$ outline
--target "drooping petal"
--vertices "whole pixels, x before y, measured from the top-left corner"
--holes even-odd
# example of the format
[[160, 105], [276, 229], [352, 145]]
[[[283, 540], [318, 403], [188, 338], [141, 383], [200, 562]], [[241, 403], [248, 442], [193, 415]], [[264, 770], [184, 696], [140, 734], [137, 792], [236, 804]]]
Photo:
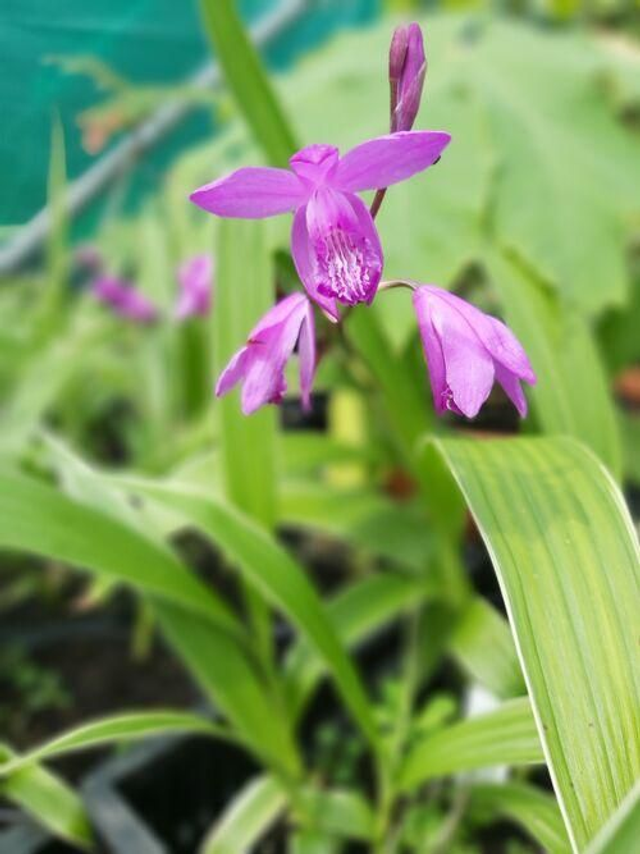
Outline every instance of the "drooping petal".
[[314, 265], [308, 232], [306, 206], [297, 210], [294, 217], [291, 238], [292, 255], [299, 276], [308, 294], [318, 305], [329, 319], [334, 322], [340, 320], [335, 298], [325, 296], [318, 292], [317, 283], [314, 270]]
[[494, 363], [489, 353], [461, 315], [454, 311], [442, 311], [443, 303], [434, 303], [432, 310], [432, 320], [441, 343], [445, 366], [447, 385], [451, 393], [451, 398], [462, 414], [469, 418], [475, 417], [488, 397], [495, 378]]
[[234, 354], [220, 375], [216, 384], [215, 392], [216, 396], [222, 396], [229, 392], [243, 377], [246, 369], [249, 356], [248, 349], [250, 349], [246, 346]]
[[404, 180], [432, 165], [439, 157], [450, 141], [450, 134], [438, 131], [408, 131], [388, 135], [373, 139], [362, 144], [349, 151], [341, 158], [332, 181], [332, 187], [347, 192], [358, 192], [370, 189], [382, 189]]
[[298, 344], [300, 387], [303, 407], [307, 411], [310, 407], [310, 396], [316, 365], [315, 334], [315, 324], [311, 302], [306, 301], [306, 307], [305, 316], [300, 329]]
[[310, 314], [310, 304], [305, 296], [299, 293], [290, 295], [275, 306], [258, 322], [250, 334], [247, 344], [234, 355], [220, 377], [216, 389], [216, 395], [226, 394], [237, 382], [242, 382], [241, 404], [243, 413], [248, 415], [267, 403], [279, 403], [286, 390], [285, 366], [303, 332], [307, 337], [304, 342], [304, 353], [300, 354], [304, 361], [303, 395], [308, 403], [310, 385], [313, 375], [314, 348], [313, 335], [313, 318]]
[[437, 414], [441, 415], [446, 411], [448, 397], [445, 366], [441, 343], [431, 321], [429, 300], [427, 296], [426, 289], [421, 287], [413, 291], [413, 302], [417, 317], [420, 334], [427, 363], [435, 410]]
[[203, 209], [222, 217], [243, 218], [263, 218], [292, 211], [302, 204], [308, 196], [308, 191], [294, 173], [287, 170], [268, 167], [246, 167], [238, 170], [227, 176], [199, 188], [190, 195], [190, 200]]
[[495, 361], [503, 365], [508, 371], [512, 372], [529, 383], [533, 385], [537, 379], [524, 349], [512, 331], [503, 323], [494, 317], [486, 314], [463, 299], [442, 289], [434, 289], [439, 292], [439, 296], [461, 314], [474, 330]]
[[313, 194], [306, 207], [306, 226], [308, 234], [308, 261], [305, 272], [309, 278], [309, 291], [348, 305], [354, 305], [361, 302], [370, 303], [374, 297], [380, 280], [383, 264], [382, 251], [373, 220], [363, 203], [355, 196], [338, 192], [323, 186]]
[[520, 416], [523, 418], [527, 415], [527, 401], [521, 386], [521, 382], [519, 378], [497, 362], [495, 366], [496, 379], [516, 408]]

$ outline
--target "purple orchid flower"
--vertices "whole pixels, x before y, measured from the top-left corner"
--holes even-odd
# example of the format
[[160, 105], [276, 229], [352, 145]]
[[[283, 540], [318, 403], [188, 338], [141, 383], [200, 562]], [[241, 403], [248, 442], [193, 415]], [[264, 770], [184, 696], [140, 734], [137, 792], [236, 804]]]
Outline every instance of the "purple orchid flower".
[[412, 131], [375, 138], [356, 147], [340, 157], [337, 147], [321, 144], [311, 145], [296, 153], [290, 160], [291, 170], [272, 168], [244, 168], [198, 189], [190, 197], [195, 204], [210, 212], [222, 217], [262, 218], [295, 210], [292, 231], [292, 252], [298, 273], [309, 295], [333, 321], [339, 319], [336, 302], [352, 305], [362, 302], [369, 304], [373, 300], [382, 274], [383, 256], [379, 238], [370, 212], [356, 193], [367, 190], [384, 188], [404, 180], [427, 168], [437, 160], [451, 139], [448, 133], [434, 131]]
[[400, 26], [394, 31], [389, 54], [389, 76], [391, 95], [391, 132], [407, 131], [412, 128], [419, 109], [427, 66], [421, 28], [416, 22], [405, 26]]
[[241, 405], [243, 414], [249, 415], [267, 403], [280, 403], [287, 387], [284, 372], [286, 364], [298, 342], [300, 373], [300, 386], [304, 409], [310, 408], [310, 394], [315, 368], [315, 328], [312, 305], [302, 293], [295, 293], [281, 300], [266, 313], [250, 333], [247, 344], [232, 357], [219, 378], [216, 388], [216, 396], [224, 395], [239, 382], [243, 382]]
[[194, 316], [207, 316], [211, 307], [212, 293], [213, 261], [210, 255], [204, 253], [193, 256], [182, 263], [178, 270], [178, 279], [181, 291], [176, 305], [175, 314], [179, 320]]
[[464, 300], [440, 288], [430, 285], [421, 285], [413, 291], [413, 300], [428, 367], [436, 412], [442, 415], [447, 409], [470, 418], [475, 417], [486, 400], [495, 380], [500, 384], [523, 418], [527, 412], [527, 403], [520, 382], [535, 384], [536, 378], [524, 349], [509, 328], [494, 317], [485, 314]]
[[110, 306], [114, 313], [121, 317], [129, 319], [139, 323], [150, 323], [156, 320], [158, 316], [158, 311], [151, 301], [144, 295], [127, 282], [111, 276], [103, 275], [94, 280], [91, 290], [96, 299], [106, 305]]

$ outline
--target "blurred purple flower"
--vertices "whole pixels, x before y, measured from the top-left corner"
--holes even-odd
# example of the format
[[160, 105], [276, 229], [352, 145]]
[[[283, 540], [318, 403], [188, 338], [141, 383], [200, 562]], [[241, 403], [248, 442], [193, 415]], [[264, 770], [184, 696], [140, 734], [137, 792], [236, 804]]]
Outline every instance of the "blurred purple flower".
[[470, 418], [475, 417], [486, 400], [495, 380], [500, 384], [523, 418], [527, 412], [527, 404], [520, 382], [535, 384], [536, 378], [524, 349], [511, 331], [504, 324], [451, 293], [431, 285], [423, 285], [414, 289], [413, 300], [428, 367], [436, 412], [441, 415], [447, 409]]
[[427, 67], [421, 28], [417, 23], [397, 27], [392, 38], [389, 57], [389, 75], [391, 95], [391, 132], [411, 130], [419, 109]]
[[308, 293], [332, 320], [339, 319], [336, 301], [349, 305], [373, 300], [381, 277], [383, 262], [383, 253], [371, 214], [356, 193], [366, 190], [384, 188], [404, 180], [425, 169], [438, 159], [451, 138], [446, 132], [415, 131], [385, 136], [367, 141], [340, 157], [337, 147], [321, 144], [311, 145], [296, 153], [290, 160], [291, 170], [272, 168], [244, 168], [198, 189], [190, 197], [193, 202], [208, 211], [222, 217], [263, 218], [295, 210], [292, 232], [292, 252], [298, 273]]
[[297, 293], [284, 298], [267, 312], [251, 332], [246, 345], [233, 356], [219, 378], [216, 388], [216, 396], [224, 395], [239, 382], [243, 382], [242, 397], [242, 413], [249, 415], [267, 403], [279, 403], [287, 389], [284, 371], [287, 362], [293, 352], [297, 341], [300, 366], [300, 386], [304, 408], [308, 409], [310, 405], [310, 392], [315, 370], [315, 329], [312, 305], [304, 295]]
[[129, 283], [112, 276], [103, 275], [94, 280], [91, 290], [96, 299], [106, 305], [110, 306], [114, 313], [121, 317], [129, 319], [139, 323], [149, 323], [155, 321], [158, 316], [158, 311], [151, 301]]
[[213, 260], [209, 254], [198, 254], [188, 259], [181, 264], [178, 270], [178, 279], [181, 291], [176, 306], [175, 314], [178, 319], [183, 319], [194, 316], [207, 316], [211, 307], [212, 294]]

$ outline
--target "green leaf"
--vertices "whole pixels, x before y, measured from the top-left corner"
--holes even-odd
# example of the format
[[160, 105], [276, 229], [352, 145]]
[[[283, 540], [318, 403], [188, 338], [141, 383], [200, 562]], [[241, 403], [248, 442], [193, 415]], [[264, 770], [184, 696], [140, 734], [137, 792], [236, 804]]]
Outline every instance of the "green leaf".
[[132, 585], [145, 593], [165, 599], [214, 620], [221, 627], [235, 634], [240, 631], [237, 622], [226, 605], [192, 575], [170, 550], [109, 515], [71, 500], [54, 489], [37, 481], [16, 474], [0, 473], [0, 548], [10, 548], [64, 561], [70, 564]]
[[369, 703], [359, 678], [335, 631], [320, 599], [300, 566], [263, 530], [233, 508], [199, 494], [150, 482], [140, 482], [139, 487], [147, 496], [182, 514], [186, 525], [192, 525], [208, 536], [242, 572], [249, 582], [274, 606], [282, 610], [323, 659], [353, 716], [369, 739], [375, 744], [377, 735]]
[[42, 760], [55, 758], [73, 752], [150, 737], [166, 736], [173, 734], [195, 733], [220, 738], [229, 738], [229, 734], [225, 729], [198, 715], [176, 711], [161, 711], [125, 713], [101, 719], [76, 727], [44, 744], [18, 756], [9, 759], [0, 765], [0, 775], [4, 776], [11, 775]]
[[542, 763], [544, 758], [528, 698], [518, 698], [506, 702], [495, 711], [459, 722], [442, 729], [418, 742], [409, 752], [402, 765], [400, 773], [400, 784], [404, 790], [410, 791], [428, 780], [478, 768], [500, 765]]
[[156, 603], [154, 612], [163, 632], [214, 707], [228, 717], [238, 738], [269, 768], [292, 779], [300, 773], [300, 762], [293, 739], [291, 724], [280, 703], [275, 700], [265, 681], [258, 664], [230, 634], [221, 630], [214, 622], [167, 603]]
[[607, 377], [597, 350], [593, 334], [583, 317], [525, 272], [496, 253], [486, 253], [486, 264], [503, 307], [506, 320], [521, 340], [537, 373], [538, 382], [530, 392], [536, 415], [544, 432], [551, 434], [566, 434], [585, 442], [609, 467], [616, 477], [621, 477], [621, 439]]
[[582, 446], [569, 439], [520, 439], [479, 442], [450, 440], [438, 443], [460, 486], [491, 555], [505, 601], [549, 768], [572, 842], [577, 851], [583, 848], [615, 811], [640, 773], [640, 702], [638, 653], [631, 634], [640, 609], [638, 544], [619, 490], [597, 460]]
[[[15, 771], [4, 779], [0, 779], [0, 795], [24, 809], [56, 836], [66, 840], [82, 849], [91, 848], [92, 835], [85, 809], [78, 795], [59, 778], [49, 771], [34, 763]], [[0, 745], [0, 762], [10, 762], [16, 759], [21, 760], [5, 745]]]
[[635, 854], [640, 836], [640, 780], [629, 793], [614, 814], [589, 846], [585, 854]]
[[373, 839], [375, 832], [375, 820], [371, 808], [361, 794], [345, 789], [332, 789], [326, 790], [310, 787], [300, 790], [299, 809], [299, 817], [305, 825], [316, 831], [333, 836], [369, 841]]
[[492, 822], [500, 817], [520, 823], [545, 850], [556, 854], [570, 854], [571, 849], [560, 810], [554, 797], [528, 784], [510, 782], [502, 785], [490, 784], [475, 785], [471, 791], [473, 805], [487, 811]]
[[224, 73], [226, 80], [247, 123], [272, 164], [278, 166], [287, 166], [289, 158], [297, 148], [283, 111], [272, 89], [259, 57], [249, 39], [235, 10], [233, 0], [201, 0], [201, 7], [205, 30]]
[[[273, 266], [267, 249], [264, 224], [258, 221], [222, 220], [217, 231], [216, 262], [216, 310], [212, 313], [215, 365], [215, 374], [219, 374], [233, 354], [244, 345], [253, 327], [274, 302]], [[276, 511], [275, 466], [276, 442], [276, 412], [273, 407], [266, 407], [249, 417], [242, 415], [239, 396], [236, 391], [216, 401], [216, 412], [219, 419], [223, 482], [229, 499], [244, 512], [267, 526], [273, 526]]]
[[287, 797], [281, 785], [273, 778], [265, 775], [254, 778], [240, 790], [226, 807], [222, 816], [218, 818], [212, 830], [199, 847], [199, 854], [246, 854], [276, 820], [287, 804]]
[[[398, 616], [406, 609], [419, 605], [422, 585], [419, 580], [391, 574], [379, 574], [354, 583], [343, 590], [326, 603], [327, 612], [344, 647], [353, 648]], [[326, 671], [326, 664], [309, 642], [301, 638], [288, 650], [284, 665], [285, 692], [296, 716], [299, 717], [309, 696], [319, 680]]]
[[297, 480], [284, 483], [280, 505], [280, 522], [326, 532], [361, 548], [366, 554], [385, 558], [398, 566], [424, 574], [433, 550], [433, 534], [425, 525], [424, 511], [415, 504], [399, 505], [383, 495], [368, 489], [338, 489], [317, 481]]
[[499, 697], [506, 698], [522, 695], [526, 691], [515, 647], [507, 622], [487, 601], [479, 597], [474, 597], [467, 605], [460, 616], [449, 642], [451, 651], [471, 676]]

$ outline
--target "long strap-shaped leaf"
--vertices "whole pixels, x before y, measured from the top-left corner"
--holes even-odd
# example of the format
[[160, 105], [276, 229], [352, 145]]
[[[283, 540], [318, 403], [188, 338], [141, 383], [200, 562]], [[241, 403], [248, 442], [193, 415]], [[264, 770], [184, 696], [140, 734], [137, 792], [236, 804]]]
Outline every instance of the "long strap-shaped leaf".
[[145, 738], [188, 733], [194, 733], [224, 738], [228, 738], [229, 734], [225, 729], [205, 718], [195, 714], [177, 711], [154, 711], [147, 712], [132, 712], [111, 716], [84, 724], [66, 732], [24, 754], [7, 757], [6, 761], [0, 765], [0, 776], [13, 775], [26, 766], [30, 766], [39, 761], [86, 749]]
[[618, 807], [640, 772], [640, 670], [633, 632], [640, 609], [638, 546], [627, 510], [613, 480], [587, 449], [568, 438], [479, 442], [450, 440], [438, 443], [463, 492], [489, 550], [500, 583], [546, 757], [574, 850], [582, 850]]
[[[79, 796], [62, 780], [47, 769], [33, 763], [0, 780], [0, 795], [21, 807], [56, 836], [69, 841], [80, 849], [90, 849], [92, 844], [92, 835], [86, 811]], [[6, 745], [0, 744], [0, 760], [4, 762], [12, 761], [16, 756]]]
[[281, 608], [292, 622], [314, 647], [325, 663], [344, 699], [363, 731], [372, 742], [377, 742], [377, 731], [366, 695], [356, 672], [316, 592], [294, 560], [265, 532], [236, 510], [203, 495], [178, 488], [140, 481], [138, 489], [183, 516], [186, 524], [195, 526], [212, 539], [241, 570], [250, 583], [254, 586], [276, 607]]
[[70, 499], [56, 490], [35, 480], [17, 474], [0, 472], [0, 548], [13, 548], [64, 561], [77, 567], [86, 568], [115, 580], [130, 584], [147, 594], [153, 595], [213, 619], [218, 625], [232, 633], [240, 632], [237, 622], [226, 605], [194, 577], [169, 549], [146, 537], [138, 531], [109, 515]]
[[297, 147], [281, 107], [271, 88], [259, 57], [249, 39], [236, 12], [234, 0], [201, 0], [202, 15], [206, 31], [225, 74], [225, 78], [255, 136], [274, 165], [286, 166], [289, 158]]
[[400, 785], [405, 791], [410, 791], [428, 780], [478, 768], [511, 764], [529, 764], [543, 762], [543, 755], [528, 699], [524, 697], [507, 701], [494, 711], [455, 723], [418, 742], [408, 754], [400, 770]]

